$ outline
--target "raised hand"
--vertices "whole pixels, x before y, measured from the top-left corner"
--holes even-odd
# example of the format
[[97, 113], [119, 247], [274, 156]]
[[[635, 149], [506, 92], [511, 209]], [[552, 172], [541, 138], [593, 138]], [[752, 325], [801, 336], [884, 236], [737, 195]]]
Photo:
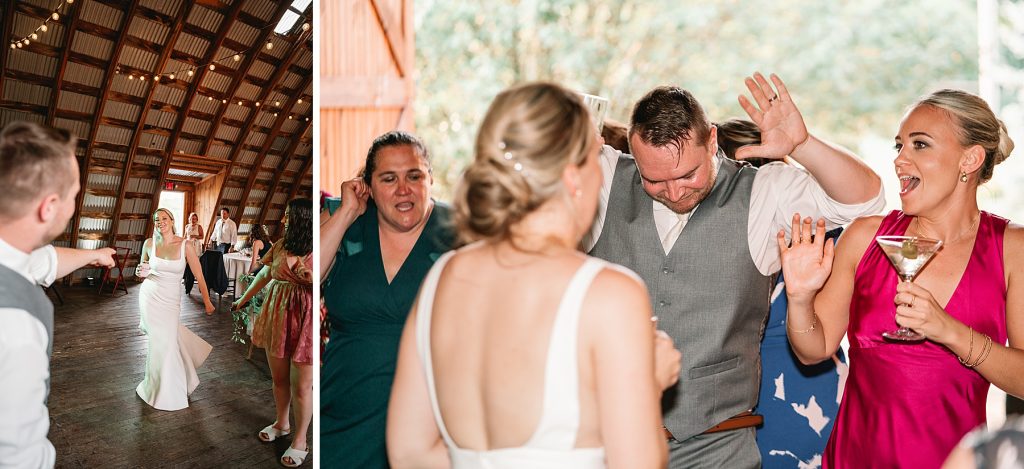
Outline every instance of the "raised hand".
[[790, 298], [812, 297], [822, 288], [831, 273], [835, 249], [833, 240], [825, 241], [825, 219], [819, 219], [815, 228], [812, 242], [812, 219], [809, 217], [801, 221], [800, 215], [795, 213], [792, 223], [792, 242], [787, 246], [784, 230], [780, 230], [777, 236], [781, 257], [787, 293]]
[[761, 131], [761, 144], [741, 147], [736, 153], [736, 158], [740, 160], [753, 157], [779, 159], [791, 154], [797, 147], [807, 141], [809, 135], [802, 116], [792, 99], [785, 85], [777, 75], [771, 74], [771, 80], [777, 90], [777, 92], [759, 72], [745, 79], [745, 83], [755, 102], [756, 106], [744, 95], [738, 96], [739, 104]]
[[349, 213], [353, 219], [364, 214], [367, 208], [367, 203], [370, 193], [369, 186], [360, 178], [357, 178], [345, 181], [341, 184], [341, 205], [340, 210], [344, 213]]

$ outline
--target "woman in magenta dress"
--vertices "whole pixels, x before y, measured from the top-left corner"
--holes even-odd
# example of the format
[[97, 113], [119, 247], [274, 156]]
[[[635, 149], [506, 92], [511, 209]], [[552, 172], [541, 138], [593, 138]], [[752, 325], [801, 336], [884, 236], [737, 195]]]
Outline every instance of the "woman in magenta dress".
[[[792, 247], [779, 235], [789, 303], [787, 322], [791, 346], [802, 362], [810, 364], [826, 360], [836, 351], [844, 334], [850, 334], [850, 372], [837, 419], [824, 456], [823, 467], [938, 468], [965, 433], [985, 422], [986, 397], [990, 382], [1011, 394], [1024, 395], [1024, 234], [1024, 227], [978, 209], [977, 187], [991, 178], [994, 167], [1008, 157], [1014, 146], [1002, 124], [981, 98], [961, 91], [941, 90], [917, 102], [903, 118], [896, 138], [895, 172], [901, 183], [902, 211], [854, 220], [837, 246], [824, 241], [824, 225], [795, 215]], [[896, 272], [874, 240], [877, 235], [905, 235], [942, 239], [944, 245], [912, 283], [899, 283]], [[927, 337], [921, 342], [889, 342], [880, 335], [899, 326], [906, 326]]]

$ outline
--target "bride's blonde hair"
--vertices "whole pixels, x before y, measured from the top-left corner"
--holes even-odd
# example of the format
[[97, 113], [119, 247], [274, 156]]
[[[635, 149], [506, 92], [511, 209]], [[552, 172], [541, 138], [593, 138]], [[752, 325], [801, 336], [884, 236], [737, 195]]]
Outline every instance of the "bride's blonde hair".
[[156, 216], [160, 212], [165, 212], [172, 222], [171, 229], [173, 234], [177, 235], [176, 230], [174, 223], [174, 216], [172, 212], [165, 208], [159, 208], [153, 212], [154, 224], [154, 238], [162, 238], [160, 231], [156, 226], [155, 221]]

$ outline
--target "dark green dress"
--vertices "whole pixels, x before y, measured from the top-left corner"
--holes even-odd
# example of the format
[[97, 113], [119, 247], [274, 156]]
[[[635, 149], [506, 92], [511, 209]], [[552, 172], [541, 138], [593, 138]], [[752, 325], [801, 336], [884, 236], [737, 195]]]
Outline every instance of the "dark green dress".
[[355, 468], [368, 469], [388, 467], [385, 445], [385, 428], [388, 402], [396, 366], [398, 346], [403, 326], [422, 281], [435, 261], [452, 246], [454, 241], [449, 207], [436, 202], [422, 234], [391, 283], [387, 283], [380, 250], [377, 209], [371, 200], [366, 212], [347, 230], [323, 289], [323, 295], [331, 325], [330, 338], [324, 354], [321, 381], [321, 426], [320, 455], [322, 468]]

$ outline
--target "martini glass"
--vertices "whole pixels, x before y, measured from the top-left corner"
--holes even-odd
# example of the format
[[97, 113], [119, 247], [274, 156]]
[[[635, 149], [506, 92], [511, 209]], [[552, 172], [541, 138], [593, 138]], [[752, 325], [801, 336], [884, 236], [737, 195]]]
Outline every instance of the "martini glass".
[[[877, 236], [876, 241], [896, 270], [902, 282], [911, 282], [940, 248], [942, 244], [941, 240], [921, 237], [901, 236]], [[911, 342], [923, 340], [924, 336], [906, 327], [900, 327], [899, 330], [883, 332], [882, 336], [890, 340]]]

